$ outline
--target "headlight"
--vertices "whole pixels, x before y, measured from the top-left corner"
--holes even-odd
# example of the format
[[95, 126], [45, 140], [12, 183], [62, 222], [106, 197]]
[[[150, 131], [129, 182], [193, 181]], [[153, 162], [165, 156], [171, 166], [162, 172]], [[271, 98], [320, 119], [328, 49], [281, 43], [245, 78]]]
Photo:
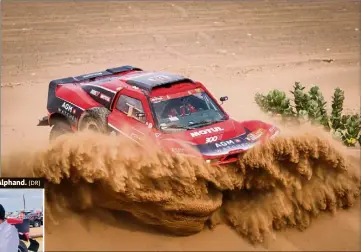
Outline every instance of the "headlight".
[[211, 164], [213, 164], [219, 162], [220, 159], [218, 158], [214, 158], [216, 159], [208, 159], [207, 158], [206, 163]]

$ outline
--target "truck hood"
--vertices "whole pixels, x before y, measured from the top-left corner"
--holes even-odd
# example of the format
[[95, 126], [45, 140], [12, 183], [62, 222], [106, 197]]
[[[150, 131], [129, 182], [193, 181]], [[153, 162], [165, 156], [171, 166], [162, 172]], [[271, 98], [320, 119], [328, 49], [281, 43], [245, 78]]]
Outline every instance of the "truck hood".
[[206, 157], [214, 157], [231, 153], [244, 151], [275, 134], [279, 130], [274, 126], [257, 120], [239, 122], [231, 119], [203, 127], [169, 134], [163, 134], [159, 136], [159, 140], [163, 146], [167, 146], [172, 148], [172, 152], [182, 153], [190, 151], [182, 150], [187, 146]]

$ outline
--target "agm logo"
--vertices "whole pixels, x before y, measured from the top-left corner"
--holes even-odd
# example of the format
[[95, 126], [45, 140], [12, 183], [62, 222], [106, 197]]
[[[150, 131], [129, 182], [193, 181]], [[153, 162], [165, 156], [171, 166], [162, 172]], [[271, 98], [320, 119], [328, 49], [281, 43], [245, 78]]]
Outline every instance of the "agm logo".
[[61, 107], [67, 111], [72, 113], [73, 111], [73, 106], [72, 106], [69, 104], [65, 102], [64, 102]]
[[215, 144], [217, 148], [231, 146], [229, 145], [233, 145], [236, 143], [232, 140], [228, 140], [226, 141], [220, 142]]

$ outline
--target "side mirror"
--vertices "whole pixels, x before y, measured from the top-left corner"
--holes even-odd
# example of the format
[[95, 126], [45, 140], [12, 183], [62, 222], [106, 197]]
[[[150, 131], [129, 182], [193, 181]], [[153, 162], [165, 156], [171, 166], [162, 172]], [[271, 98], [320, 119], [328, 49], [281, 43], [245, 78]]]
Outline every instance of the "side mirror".
[[223, 103], [224, 102], [228, 100], [228, 96], [222, 96], [221, 98], [220, 96], [221, 106]]

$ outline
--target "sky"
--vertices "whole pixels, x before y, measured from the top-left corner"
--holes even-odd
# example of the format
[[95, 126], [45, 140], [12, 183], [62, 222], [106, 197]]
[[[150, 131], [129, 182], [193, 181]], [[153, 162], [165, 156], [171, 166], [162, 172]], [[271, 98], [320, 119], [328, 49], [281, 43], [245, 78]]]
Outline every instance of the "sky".
[[0, 189], [0, 204], [2, 204], [5, 209], [6, 212], [10, 212], [23, 210], [23, 193], [25, 197], [26, 209], [27, 210], [38, 210], [43, 209], [43, 190], [39, 189]]

